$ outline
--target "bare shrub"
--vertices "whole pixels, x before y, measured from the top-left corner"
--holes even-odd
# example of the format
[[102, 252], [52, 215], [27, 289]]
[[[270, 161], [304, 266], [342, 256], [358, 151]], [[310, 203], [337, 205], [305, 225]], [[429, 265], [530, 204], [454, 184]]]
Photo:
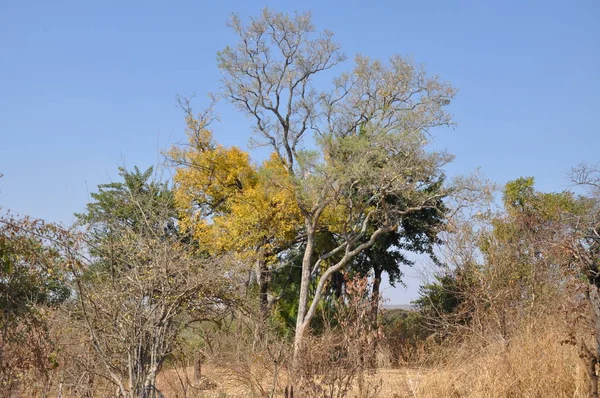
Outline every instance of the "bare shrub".
[[123, 182], [100, 185], [85, 213], [77, 215], [84, 232], [81, 259], [72, 269], [72, 286], [77, 300], [70, 317], [88, 338], [84, 341], [92, 350], [101, 376], [112, 383], [120, 395], [126, 397], [137, 397], [141, 395], [160, 396], [155, 387], [156, 379], [164, 364], [177, 350], [179, 337], [190, 325], [204, 321], [217, 322], [227, 316], [236, 304], [239, 290], [238, 262], [229, 257], [210, 257], [201, 255], [197, 246], [177, 224], [172, 192], [167, 183], [152, 179], [152, 167], [142, 173], [137, 167], [131, 172], [121, 168], [120, 172]]
[[315, 397], [338, 398], [353, 396], [362, 398], [369, 397], [376, 397], [380, 389], [380, 382], [370, 380], [366, 377], [369, 370], [370, 359], [375, 351], [377, 341], [382, 335], [382, 330], [379, 324], [371, 318], [372, 310], [372, 305], [369, 295], [369, 282], [367, 278], [348, 280], [346, 287], [346, 295], [343, 301], [337, 303], [332, 322], [327, 323], [324, 331], [321, 335], [311, 335], [307, 337], [300, 360], [296, 363], [292, 377], [299, 397]]
[[57, 365], [54, 342], [49, 333], [52, 317], [56, 308], [68, 298], [69, 294], [64, 278], [67, 261], [64, 256], [64, 252], [70, 243], [70, 232], [57, 225], [26, 217], [21, 217], [1, 212], [0, 217], [0, 395], [7, 396], [23, 395], [25, 387], [42, 396], [47, 396], [52, 383], [52, 374]]
[[1, 355], [2, 359], [0, 370], [0, 397], [12, 397], [23, 392], [25, 387], [30, 391], [34, 391], [42, 396], [46, 395], [51, 383], [52, 371], [57, 365], [53, 341], [49, 340], [48, 331], [43, 323], [23, 323], [0, 334]]
[[239, 317], [229, 325], [229, 330], [224, 331], [214, 339], [212, 355], [208, 359], [211, 364], [227, 371], [233, 381], [244, 387], [251, 396], [272, 397], [283, 391], [287, 382], [286, 371], [291, 360], [292, 345], [285, 337], [278, 334], [275, 328], [270, 328], [267, 324], [263, 325], [260, 340], [256, 342], [255, 323], [246, 317]]

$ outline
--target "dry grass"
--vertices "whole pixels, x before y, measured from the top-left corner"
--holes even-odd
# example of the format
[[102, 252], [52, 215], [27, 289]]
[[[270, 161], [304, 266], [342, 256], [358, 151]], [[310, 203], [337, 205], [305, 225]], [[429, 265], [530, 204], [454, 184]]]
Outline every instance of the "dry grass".
[[[585, 371], [576, 347], [560, 344], [565, 336], [563, 324], [559, 321], [547, 320], [525, 326], [507, 343], [500, 338], [483, 340], [475, 337], [465, 340], [459, 345], [445, 349], [446, 359], [445, 364], [434, 367], [390, 369], [380, 369], [377, 373], [367, 376], [372, 383], [382, 383], [378, 397], [407, 398], [471, 397], [475, 398], [514, 397], [588, 397]], [[203, 373], [218, 385], [215, 389], [207, 391], [188, 391], [188, 397], [253, 397], [266, 396], [257, 391], [252, 392], [235, 371], [206, 366]], [[159, 387], [166, 397], [184, 397], [178, 386], [178, 378], [174, 370], [164, 371], [159, 380]], [[275, 396], [283, 396], [279, 388]], [[270, 375], [264, 374], [266, 384]]]
[[203, 370], [203, 374], [205, 378], [216, 385], [212, 388], [197, 388], [193, 386], [192, 380], [193, 368], [177, 369], [171, 369], [161, 372], [157, 380], [157, 388], [163, 393], [165, 397], [182, 398], [205, 398], [238, 397], [242, 398], [258, 396], [249, 389], [246, 383], [243, 383], [235, 373], [227, 369], [206, 366]]
[[443, 366], [418, 373], [408, 374], [398, 387], [404, 386], [410, 393], [396, 395], [402, 397], [471, 397], [475, 398], [514, 397], [587, 397], [587, 388], [585, 371], [576, 347], [559, 343], [565, 338], [564, 327], [558, 322], [548, 320], [539, 324], [523, 327], [508, 344], [500, 338], [474, 350], [477, 345], [472, 339], [450, 350], [449, 361]]
[[[372, 374], [366, 373], [365, 385], [378, 386], [378, 395], [370, 393], [362, 397], [418, 398], [463, 397], [481, 398], [510, 397], [528, 398], [541, 397], [588, 397], [586, 372], [577, 347], [561, 343], [567, 335], [564, 322], [560, 319], [546, 319], [534, 321], [530, 319], [527, 324], [514, 330], [513, 337], [507, 342], [497, 337], [471, 335], [463, 338], [459, 344], [430, 350], [432, 357], [425, 363], [438, 365], [395, 369], [383, 368]], [[205, 377], [200, 386], [193, 385], [193, 367], [165, 368], [158, 377], [157, 387], [167, 398], [242, 398], [270, 396], [274, 369], [271, 356], [253, 356], [248, 354], [244, 357], [229, 356], [227, 361], [221, 360], [203, 365], [202, 372]], [[289, 374], [283, 364], [278, 368], [275, 397], [283, 397], [282, 389], [288, 384]], [[99, 378], [93, 386], [97, 396], [106, 396], [115, 389]], [[28, 384], [28, 393], [19, 396], [42, 396], [36, 389], [36, 383]], [[64, 388], [63, 397], [80, 396], [75, 390]], [[358, 397], [356, 385], [345, 396], [353, 398]], [[50, 396], [57, 396], [58, 377], [52, 388]]]

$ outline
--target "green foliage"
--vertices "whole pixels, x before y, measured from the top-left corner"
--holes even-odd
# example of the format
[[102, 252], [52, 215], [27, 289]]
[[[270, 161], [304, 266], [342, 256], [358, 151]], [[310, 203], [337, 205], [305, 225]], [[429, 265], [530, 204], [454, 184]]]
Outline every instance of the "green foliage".
[[448, 315], [456, 312], [464, 299], [464, 291], [458, 278], [452, 272], [440, 275], [435, 275], [435, 280], [420, 287], [419, 292], [419, 298], [412, 302], [423, 316], [430, 320], [434, 324], [446, 320]]
[[476, 317], [478, 324], [483, 324], [508, 339], [512, 326], [527, 314], [546, 311], [566, 287], [564, 272], [569, 269], [572, 257], [565, 249], [565, 238], [570, 235], [568, 219], [584, 211], [585, 205], [581, 199], [570, 192], [548, 193], [538, 192], [534, 187], [535, 179], [527, 177], [508, 182], [503, 191], [504, 211], [496, 214], [488, 213], [479, 219], [485, 223], [474, 229], [472, 220], [465, 222], [471, 227], [450, 236], [455, 251], [450, 258], [456, 259], [452, 269], [436, 276], [434, 282], [421, 287], [419, 299], [414, 302], [422, 315], [426, 317], [434, 328], [468, 323]]
[[86, 228], [86, 238], [90, 253], [95, 262], [93, 268], [105, 268], [114, 274], [115, 268], [122, 264], [122, 259], [125, 254], [120, 252], [122, 248], [121, 242], [128, 237], [123, 233], [136, 233], [152, 236], [159, 235], [165, 237], [177, 235], [177, 212], [175, 208], [173, 192], [167, 183], [154, 180], [152, 166], [142, 172], [137, 166], [131, 171], [119, 166], [119, 175], [123, 181], [100, 184], [97, 191], [91, 194], [92, 201], [87, 204], [85, 212], [76, 214], [78, 225]]
[[38, 220], [20, 219], [4, 216], [0, 220], [0, 308], [2, 312], [0, 327], [6, 326], [7, 322], [19, 321], [28, 316], [35, 317], [35, 305], [55, 306], [66, 300], [71, 295], [64, 280], [66, 271], [64, 261], [61, 255], [60, 248], [55, 246], [53, 241], [66, 236], [66, 232], [53, 225], [44, 223]]
[[531, 201], [535, 198], [534, 181], [534, 177], [522, 177], [512, 181], [508, 182], [504, 188], [503, 199], [504, 204], [507, 211], [525, 212], [532, 205]]
[[[140, 231], [147, 227], [147, 214], [167, 211], [166, 217], [175, 219], [177, 215], [175, 210], [173, 193], [167, 183], [153, 180], [153, 166], [142, 172], [136, 165], [133, 171], [129, 171], [123, 167], [119, 167], [119, 176], [124, 180], [120, 182], [114, 182], [98, 185], [98, 192], [91, 194], [93, 201], [88, 204], [84, 213], [76, 214], [79, 224], [95, 225], [94, 235], [101, 240], [107, 238], [114, 232], [115, 226], [120, 225], [130, 227], [135, 230]], [[166, 230], [173, 229], [173, 223], [163, 226]]]
[[530, 225], [534, 222], [540, 224], [555, 221], [559, 221], [561, 216], [568, 214], [582, 214], [585, 209], [585, 204], [582, 197], [576, 197], [573, 193], [568, 191], [548, 193], [539, 192], [534, 189], [535, 178], [531, 177], [523, 177], [507, 183], [504, 189], [503, 198], [505, 209], [509, 218], [513, 221], [518, 222], [522, 222], [525, 217], [531, 218]]
[[[403, 274], [401, 268], [403, 266], [411, 266], [415, 263], [406, 257], [406, 252], [421, 254], [426, 254], [437, 263], [437, 258], [434, 252], [434, 246], [443, 243], [439, 237], [439, 233], [444, 229], [448, 210], [444, 202], [447, 195], [443, 192], [442, 187], [444, 178], [443, 177], [432, 183], [424, 184], [423, 190], [431, 194], [438, 195], [436, 202], [432, 207], [422, 208], [405, 216], [401, 221], [400, 226], [397, 230], [382, 235], [376, 240], [375, 244], [357, 255], [349, 268], [363, 276], [372, 271], [376, 277], [380, 277], [382, 272], [386, 272], [389, 277], [389, 281], [392, 286], [400, 282]], [[406, 201], [400, 196], [394, 199], [390, 198], [391, 203], [399, 204]]]
[[561, 251], [561, 241], [567, 227], [565, 216], [580, 213], [583, 209], [581, 199], [566, 191], [558, 193], [544, 193], [534, 190], [534, 177], [516, 179], [506, 184], [504, 192], [505, 215], [496, 217], [491, 220], [492, 231], [482, 233], [479, 245], [490, 273], [495, 276], [492, 286], [513, 291], [513, 300], [522, 300], [527, 297], [534, 298], [539, 289], [548, 286], [557, 285], [561, 267], [570, 260]]

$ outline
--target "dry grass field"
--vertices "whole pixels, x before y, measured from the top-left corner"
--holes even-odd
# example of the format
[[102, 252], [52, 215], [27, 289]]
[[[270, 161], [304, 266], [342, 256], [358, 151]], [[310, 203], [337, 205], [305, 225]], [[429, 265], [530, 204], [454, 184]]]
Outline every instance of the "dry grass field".
[[[412, 397], [417, 396], [420, 383], [432, 372], [424, 368], [400, 368], [398, 369], [380, 369], [375, 373], [367, 376], [368, 380], [375, 385], [380, 386], [379, 397]], [[193, 397], [218, 398], [245, 398], [261, 396], [260, 392], [253, 392], [247, 381], [236, 372], [227, 369], [208, 367], [205, 371], [205, 377], [215, 385], [207, 389], [197, 389], [188, 385], [187, 395]], [[159, 379], [157, 385], [160, 391], [167, 397], [184, 397], [182, 383], [186, 383], [186, 376], [191, 381], [193, 368], [182, 369], [165, 371]], [[276, 388], [275, 396], [283, 396], [283, 387]]]
[[[446, 357], [435, 366], [388, 368], [380, 368], [374, 373], [366, 374], [366, 384], [375, 388], [367, 395], [359, 395], [356, 388], [346, 396], [351, 397], [429, 398], [448, 397], [495, 398], [512, 397], [539, 398], [546, 397], [588, 397], [588, 388], [583, 361], [579, 357], [577, 347], [561, 343], [562, 331], [553, 322], [549, 321], [538, 327], [525, 328], [507, 345], [501, 340], [477, 346], [472, 339], [454, 347], [447, 347], [443, 353]], [[273, 377], [272, 372], [266, 367], [207, 366], [203, 367], [203, 375], [214, 384], [210, 389], [203, 390], [191, 388], [192, 368], [187, 368], [185, 372], [173, 369], [164, 370], [158, 380], [158, 387], [166, 397], [185, 397], [182, 386], [187, 385], [187, 397], [225, 398], [234, 397], [244, 398], [270, 396]], [[282, 397], [287, 378], [286, 371], [278, 372], [278, 381], [274, 396]]]

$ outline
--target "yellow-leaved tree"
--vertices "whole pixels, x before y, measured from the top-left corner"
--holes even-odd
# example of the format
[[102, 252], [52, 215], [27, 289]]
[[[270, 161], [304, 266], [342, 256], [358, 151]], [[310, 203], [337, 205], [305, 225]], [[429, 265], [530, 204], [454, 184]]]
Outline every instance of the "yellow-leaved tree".
[[251, 265], [249, 284], [257, 283], [259, 290], [261, 324], [275, 300], [269, 296], [269, 284], [273, 268], [279, 263], [279, 255], [297, 242], [302, 223], [302, 218], [293, 195], [293, 189], [287, 171], [274, 154], [260, 165], [252, 164], [248, 153], [236, 147], [225, 147], [216, 143], [211, 132], [207, 127], [205, 116], [195, 116], [187, 102], [182, 106], [186, 114], [188, 146], [171, 148], [169, 156], [177, 167], [174, 178], [175, 184], [175, 201], [180, 213], [181, 226], [190, 231], [202, 250], [212, 254], [233, 253]]

